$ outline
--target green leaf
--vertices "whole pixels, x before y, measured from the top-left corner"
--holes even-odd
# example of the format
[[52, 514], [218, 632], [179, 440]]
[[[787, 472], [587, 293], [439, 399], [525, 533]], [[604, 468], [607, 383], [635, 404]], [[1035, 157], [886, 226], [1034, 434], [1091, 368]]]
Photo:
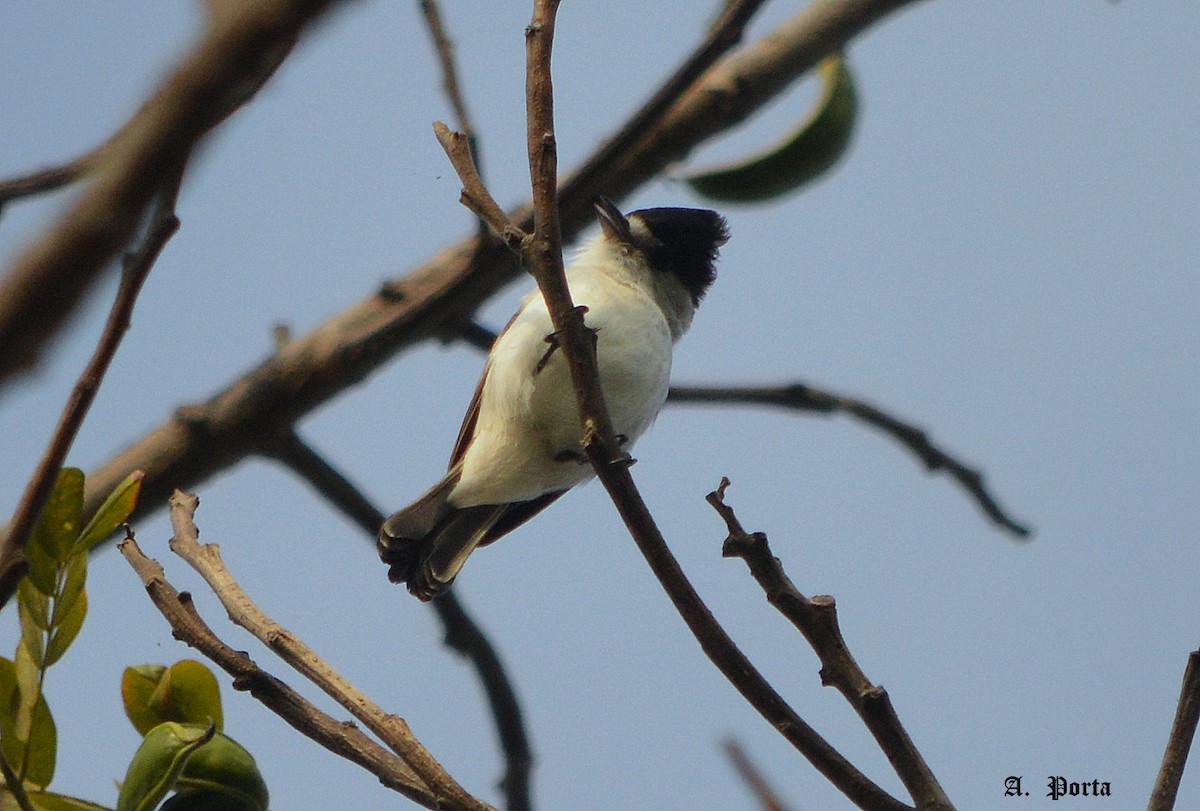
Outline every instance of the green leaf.
[[[24, 636], [18, 644], [15, 657], [16, 680], [19, 696], [16, 715], [18, 736], [23, 740], [28, 740], [33, 708], [40, 695], [41, 671], [38, 665], [39, 659], [35, 659], [27, 644]], [[37, 638], [41, 638], [40, 633]]]
[[80, 534], [73, 551], [89, 550], [123, 524], [135, 508], [144, 476], [142, 471], [136, 470], [131, 473], [112, 491]]
[[823, 90], [817, 103], [803, 122], [780, 142], [763, 152], [737, 162], [689, 176], [684, 179], [695, 192], [709, 199], [734, 202], [756, 202], [778, 197], [797, 189], [826, 173], [848, 149], [857, 117], [858, 101], [853, 77], [841, 56], [831, 56], [822, 61], [819, 70]]
[[44, 645], [45, 633], [43, 629], [39, 628], [26, 611], [21, 610], [22, 606], [18, 604], [21, 633], [20, 645], [23, 645], [35, 668], [40, 671], [44, 655]]
[[206, 666], [196, 660], [182, 660], [167, 668], [151, 665], [126, 668], [122, 677], [122, 696], [127, 714], [136, 729], [143, 734], [157, 725], [168, 721], [205, 725], [211, 720], [219, 731], [223, 728], [223, 713], [217, 679]]
[[49, 596], [41, 592], [29, 578], [22, 578], [18, 585], [18, 610], [22, 624], [30, 624], [43, 631], [47, 630], [50, 626], [49, 607], [50, 600]]
[[57, 737], [55, 725], [48, 706], [44, 698], [40, 696], [33, 704], [24, 734], [18, 734], [18, 717], [21, 700], [21, 691], [18, 686], [17, 665], [11, 660], [0, 657], [0, 748], [8, 762], [14, 766], [27, 782], [44, 787], [50, 783], [55, 769]]
[[174, 787], [188, 762], [216, 733], [212, 726], [205, 728], [168, 722], [155, 727], [147, 733], [130, 764], [118, 796], [117, 811], [153, 811]]
[[[267, 788], [254, 759], [247, 750], [231, 738], [218, 733], [189, 760], [176, 786], [180, 799], [194, 793], [193, 800], [178, 807], [187, 809], [220, 808], [242, 811], [267, 811], [269, 798]], [[213, 794], [224, 800], [222, 804], [212, 805]]]
[[76, 468], [63, 468], [59, 473], [58, 480], [39, 517], [29, 541], [29, 546], [38, 547], [54, 560], [59, 561], [65, 559], [79, 535], [80, 530], [84, 489], [84, 473]]
[[30, 791], [26, 793], [35, 806], [42, 811], [112, 811], [108, 807], [82, 799], [46, 791]]
[[42, 593], [48, 596], [53, 594], [57, 584], [58, 563], [54, 557], [50, 554], [39, 544], [33, 543], [31, 537], [31, 542], [26, 546], [25, 553], [29, 563], [29, 568], [26, 579]]
[[20, 701], [20, 693], [17, 685], [16, 666], [14, 661], [0, 656], [0, 751], [10, 764], [18, 765], [23, 758], [24, 748], [24, 740], [16, 735], [16, 718]]
[[70, 607], [60, 617], [57, 604], [54, 613], [54, 626], [45, 653], [44, 668], [48, 668], [60, 659], [77, 636], [80, 630], [87, 612], [87, 603], [86, 592], [81, 591]]
[[27, 745], [27, 755], [25, 763], [25, 780], [33, 785], [44, 787], [49, 785], [55, 774], [57, 750], [57, 730], [48, 704], [43, 696], [39, 696], [38, 701], [34, 708], [31, 730]]
[[166, 672], [167, 668], [161, 665], [140, 665], [126, 668], [122, 674], [121, 685], [122, 700], [126, 714], [138, 733], [144, 736], [153, 728], [165, 720], [157, 710], [150, 708], [150, 701], [159, 682]]

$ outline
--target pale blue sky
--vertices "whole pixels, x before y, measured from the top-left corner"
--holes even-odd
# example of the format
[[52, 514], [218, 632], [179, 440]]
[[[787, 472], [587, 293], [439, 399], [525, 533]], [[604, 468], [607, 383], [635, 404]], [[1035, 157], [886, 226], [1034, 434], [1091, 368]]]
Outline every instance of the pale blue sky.
[[[638, 446], [634, 475], [688, 573], [726, 627], [801, 714], [879, 782], [901, 790], [854, 715], [836, 692], [819, 687], [815, 656], [767, 605], [740, 563], [719, 557], [724, 528], [702, 498], [725, 475], [734, 481], [727, 497], [749, 529], [763, 530], [802, 591], [836, 595], [847, 640], [869, 677], [883, 685], [951, 797], [962, 809], [1002, 808], [1005, 776], [1025, 775], [1029, 808], [1047, 808], [1046, 775], [1112, 782], [1111, 809], [1144, 807], [1168, 731], [1186, 655], [1200, 640], [1200, 444], [1193, 404], [1197, 401], [1200, 130], [1199, 16], [1191, 2], [922, 3], [881, 23], [849, 49], [864, 108], [853, 150], [839, 171], [810, 191], [766, 208], [725, 208], [732, 232], [713, 288], [676, 355], [676, 382], [807, 382], [863, 397], [927, 429], [942, 446], [983, 469], [1001, 502], [1038, 531], [1024, 546], [993, 529], [955, 486], [868, 428], [771, 411], [669, 408]], [[266, 355], [276, 322], [305, 332], [472, 227], [429, 124], [448, 115], [414, 3], [364, 3], [345, 6], [300, 47], [262, 96], [207, 143], [179, 202], [183, 226], [149, 279], [125, 343], [70, 460], [90, 469], [187, 402], [203, 398]], [[589, 485], [470, 562], [455, 587], [497, 643], [523, 700], [536, 753], [535, 796], [541, 809], [753, 808], [718, 747], [732, 734], [797, 809], [851, 807], [737, 696], [704, 657], [656, 585], [599, 486]], [[368, 542], [279, 467], [255, 461], [202, 485], [198, 523], [260, 605], [411, 726], [466, 787], [495, 803], [501, 766], [474, 676], [441, 646], [430, 611], [387, 581]], [[63, 160], [96, 143], [127, 117], [188, 40], [199, 18], [193, 4], [14, 1], [0, 6], [0, 176]], [[301, 431], [387, 510], [422, 491], [441, 471], [483, 359], [470, 348], [429, 346], [405, 356], [305, 421]], [[125, 664], [174, 661], [193, 654], [174, 640], [122, 559], [109, 549], [91, 567], [91, 613], [76, 648], [51, 673], [46, 692], [61, 724], [59, 789], [110, 804], [138, 737], [122, 717], [117, 682]], [[710, 3], [563, 3], [555, 58], [561, 164], [573, 166], [661, 79], [708, 21]], [[524, 4], [454, 4], [446, 9], [496, 197], [507, 203], [526, 197], [522, 110]], [[258, 757], [277, 809], [395, 807], [398, 800], [358, 768], [326, 755], [245, 696], [225, 690], [227, 730]], [[0, 400], [0, 512], [9, 512], [93, 343], [114, 285], [108, 282], [59, 343], [55, 357]], [[229, 641], [296, 686], [299, 682], [252, 640], [228, 626], [201, 583], [165, 550], [170, 528], [161, 516], [137, 526], [140, 541]], [[692, 166], [730, 157], [773, 139], [805, 110], [808, 88], [790, 94], [741, 131], [698, 152]], [[0, 221], [0, 256], [6, 263], [63, 202], [13, 204]], [[644, 188], [625, 206], [703, 204], [666, 179]], [[523, 284], [485, 309], [486, 323], [503, 325]], [[1200, 780], [1193, 762], [1178, 807], [1200, 807]], [[15, 615], [0, 621], [0, 652], [15, 646]], [[755, 34], [794, 8], [776, 2]]]

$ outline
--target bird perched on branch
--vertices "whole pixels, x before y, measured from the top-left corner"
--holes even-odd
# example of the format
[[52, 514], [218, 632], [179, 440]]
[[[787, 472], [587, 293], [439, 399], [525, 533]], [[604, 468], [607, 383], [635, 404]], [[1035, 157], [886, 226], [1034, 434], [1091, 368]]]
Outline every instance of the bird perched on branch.
[[[566, 358], [557, 348], [552, 321], [540, 291], [531, 292], [495, 342], [463, 422], [445, 476], [415, 502], [390, 516], [381, 527], [377, 546], [393, 582], [406, 582], [411, 593], [425, 601], [435, 596], [453, 581], [470, 554], [478, 547], [492, 542], [531, 518], [572, 487], [592, 477], [593, 470], [583, 452], [581, 420]], [[583, 245], [565, 270], [573, 301], [586, 308], [586, 324], [594, 331], [601, 388], [617, 434], [626, 450], [652, 423], [666, 399], [674, 344], [690, 326], [696, 307], [714, 279], [718, 249], [729, 238], [724, 218], [711, 210], [654, 207], [624, 215], [603, 197], [595, 204], [601, 232]]]

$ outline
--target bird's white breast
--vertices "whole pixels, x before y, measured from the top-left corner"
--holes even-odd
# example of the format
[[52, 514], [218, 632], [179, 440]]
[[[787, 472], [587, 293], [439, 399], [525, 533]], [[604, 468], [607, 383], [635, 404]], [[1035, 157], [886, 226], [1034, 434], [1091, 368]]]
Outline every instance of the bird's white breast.
[[[573, 486], [593, 475], [590, 463], [563, 458], [580, 455], [582, 433], [576, 399], [562, 350], [554, 349], [547, 359], [553, 327], [541, 295], [536, 290], [492, 349], [474, 437], [463, 458], [463, 474], [450, 499], [456, 507], [521, 501]], [[651, 425], [666, 398], [671, 366], [672, 334], [663, 312], [644, 285], [605, 272], [590, 264], [586, 252], [572, 266], [567, 275], [574, 302], [587, 306], [586, 323], [597, 332], [597, 353], [602, 388], [617, 433], [625, 437], [627, 448]]]

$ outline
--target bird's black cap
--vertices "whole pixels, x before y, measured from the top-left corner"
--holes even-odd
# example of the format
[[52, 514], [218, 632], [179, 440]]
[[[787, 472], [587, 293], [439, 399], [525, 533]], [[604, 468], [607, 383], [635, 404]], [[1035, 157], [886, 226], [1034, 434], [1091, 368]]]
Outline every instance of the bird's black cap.
[[[626, 217], [608, 198], [600, 197], [594, 202], [598, 218], [607, 237], [632, 245], [645, 253], [650, 263], [655, 269], [675, 275], [690, 293], [694, 304], [698, 303], [716, 278], [715, 263], [719, 249], [729, 238], [726, 220], [713, 210], [673, 207], [654, 208], [635, 211]], [[644, 226], [644, 230], [631, 228], [630, 219], [636, 219]]]
[[714, 211], [703, 209], [665, 207], [639, 210], [629, 213], [629, 219], [639, 218], [653, 237], [652, 244], [639, 246], [646, 252], [654, 268], [674, 274], [691, 294], [696, 305], [716, 278], [715, 262], [720, 248], [730, 237], [725, 219]]

